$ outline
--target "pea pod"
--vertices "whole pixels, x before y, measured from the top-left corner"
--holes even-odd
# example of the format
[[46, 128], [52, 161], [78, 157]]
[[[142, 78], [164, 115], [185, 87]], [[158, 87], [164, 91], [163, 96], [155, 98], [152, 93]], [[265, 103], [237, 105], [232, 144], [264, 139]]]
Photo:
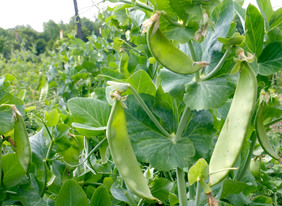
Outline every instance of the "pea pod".
[[248, 128], [253, 112], [256, 100], [257, 86], [256, 78], [254, 73], [252, 69], [247, 62], [242, 62], [242, 69], [240, 73], [232, 103], [230, 108], [225, 122], [219, 136], [212, 155], [210, 161], [209, 168], [209, 172], [210, 176], [209, 183], [211, 186], [216, 184], [220, 182], [228, 173], [231, 167], [233, 167], [243, 145]]
[[155, 197], [153, 197], [148, 186], [145, 178], [142, 173], [140, 166], [137, 160], [131, 144], [127, 130], [125, 113], [124, 112], [121, 101], [116, 98], [115, 97], [111, 112], [108, 122], [107, 127], [107, 137], [112, 157], [115, 164], [121, 176], [129, 189], [137, 195], [141, 197], [149, 200], [158, 201]]
[[201, 68], [202, 67], [194, 67], [193, 64], [194, 63], [192, 59], [187, 55], [183, 52], [174, 46], [166, 36], [162, 33], [158, 27], [158, 19], [149, 29], [147, 35], [147, 42], [150, 50], [152, 54], [158, 62], [168, 69], [174, 72], [182, 74], [190, 74], [195, 72]]
[[3, 141], [0, 136], [0, 186], [1, 188], [2, 174], [2, 147]]
[[25, 171], [26, 172], [27, 172], [29, 165], [31, 161], [31, 149], [29, 140], [26, 128], [23, 117], [22, 116], [19, 111], [15, 108], [14, 109], [15, 124], [14, 129], [14, 140], [16, 144], [16, 154], [19, 160]]
[[253, 159], [250, 163], [250, 169], [251, 173], [256, 179], [260, 179], [260, 174], [261, 162], [261, 158], [259, 157], [257, 157]]
[[265, 108], [265, 102], [262, 102], [259, 106], [256, 118], [256, 128], [258, 139], [261, 145], [265, 152], [275, 159], [280, 160], [281, 162], [281, 158], [278, 155], [274, 150], [270, 142], [265, 129], [263, 122], [263, 115]]

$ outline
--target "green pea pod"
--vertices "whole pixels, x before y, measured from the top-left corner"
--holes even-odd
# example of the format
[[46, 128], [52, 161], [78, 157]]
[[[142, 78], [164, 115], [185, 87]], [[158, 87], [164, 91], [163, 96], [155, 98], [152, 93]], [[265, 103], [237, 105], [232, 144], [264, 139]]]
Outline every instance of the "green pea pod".
[[29, 140], [26, 128], [23, 117], [17, 109], [16, 108], [14, 113], [15, 117], [14, 136], [14, 140], [16, 144], [16, 154], [19, 160], [25, 171], [26, 173], [27, 171], [31, 161], [31, 149]]
[[177, 73], [184, 74], [190, 74], [195, 72], [201, 68], [202, 67], [194, 67], [193, 65], [193, 61], [190, 57], [180, 50], [173, 45], [170, 41], [159, 29], [159, 27], [155, 32], [155, 25], [158, 27], [158, 20], [157, 22], [153, 23], [151, 27], [149, 29], [147, 35], [147, 42], [150, 50], [155, 59], [165, 67], [170, 70]]
[[129, 58], [128, 54], [124, 51], [121, 51], [120, 63], [119, 72], [124, 75], [125, 78], [127, 79], [130, 75], [129, 71], [128, 70], [128, 64]]
[[0, 188], [1, 188], [2, 174], [2, 146], [3, 142], [1, 138], [0, 141]]
[[278, 155], [274, 150], [270, 142], [265, 129], [263, 122], [263, 115], [265, 108], [265, 104], [263, 101], [259, 106], [256, 118], [256, 125], [255, 123], [258, 139], [261, 145], [265, 152], [275, 159], [280, 160], [281, 162], [281, 158]]
[[140, 166], [137, 160], [131, 144], [127, 130], [125, 113], [124, 112], [121, 101], [115, 99], [112, 108], [110, 116], [108, 121], [107, 128], [107, 137], [112, 157], [115, 164], [120, 174], [127, 186], [132, 192], [141, 197], [149, 200], [158, 201], [155, 197], [153, 197], [148, 186], [145, 178], [142, 173]]
[[212, 186], [220, 182], [228, 173], [235, 163], [243, 145], [248, 128], [253, 112], [255, 106], [257, 90], [257, 84], [255, 75], [252, 69], [247, 62], [242, 62], [242, 69], [240, 72], [239, 78], [231, 106], [228, 113], [227, 117], [217, 141], [212, 155], [210, 161], [209, 168], [209, 172], [210, 176], [209, 183]]

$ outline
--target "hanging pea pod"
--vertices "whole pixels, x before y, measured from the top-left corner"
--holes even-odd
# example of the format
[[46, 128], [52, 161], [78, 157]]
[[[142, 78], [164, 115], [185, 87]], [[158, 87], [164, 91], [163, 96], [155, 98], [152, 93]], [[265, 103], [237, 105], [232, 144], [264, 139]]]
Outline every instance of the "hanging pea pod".
[[235, 93], [225, 122], [219, 136], [212, 155], [209, 166], [209, 172], [210, 176], [209, 183], [211, 186], [216, 184], [220, 182], [228, 173], [231, 167], [233, 167], [238, 156], [244, 143], [248, 128], [253, 112], [255, 106], [257, 89], [257, 84], [255, 75], [252, 69], [247, 62], [241, 62], [241, 69]]
[[[147, 42], [150, 50], [152, 54], [158, 62], [168, 69], [174, 72], [182, 74], [190, 74], [195, 72], [200, 69], [202, 67], [194, 66], [194, 62], [190, 57], [180, 50], [174, 46], [166, 36], [160, 31], [159, 26], [159, 21], [160, 15], [157, 13], [155, 13], [151, 21], [154, 21], [151, 25], [147, 33]], [[148, 25], [148, 22], [144, 23]]]
[[15, 121], [14, 132], [14, 140], [16, 144], [16, 154], [19, 160], [25, 171], [26, 173], [27, 171], [31, 161], [31, 149], [29, 140], [24, 120], [20, 112], [14, 107], [13, 109]]
[[159, 201], [157, 198], [153, 197], [149, 188], [146, 180], [142, 173], [140, 166], [137, 160], [130, 141], [127, 130], [125, 113], [120, 100], [122, 98], [114, 98], [114, 101], [111, 112], [108, 122], [107, 127], [107, 137], [112, 157], [115, 164], [121, 176], [129, 189], [134, 193], [140, 197], [150, 200], [155, 201]]
[[265, 110], [265, 102], [262, 102], [259, 106], [256, 118], [256, 125], [255, 123], [258, 139], [261, 145], [265, 152], [275, 159], [280, 160], [278, 161], [282, 162], [280, 157], [279, 156], [274, 150], [270, 142], [265, 129], [263, 122], [263, 114]]

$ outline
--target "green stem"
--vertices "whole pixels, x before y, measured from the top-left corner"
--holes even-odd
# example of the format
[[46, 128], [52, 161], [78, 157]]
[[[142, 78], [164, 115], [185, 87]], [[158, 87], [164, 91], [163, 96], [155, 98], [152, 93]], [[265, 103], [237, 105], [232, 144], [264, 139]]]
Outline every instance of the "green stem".
[[182, 137], [182, 135], [187, 125], [187, 123], [191, 116], [191, 112], [190, 108], [186, 105], [185, 107], [179, 123], [178, 126], [175, 138], [175, 141], [177, 141], [181, 139]]
[[182, 206], [187, 206], [187, 201], [185, 180], [184, 173], [183, 169], [178, 168], [176, 169], [177, 181], [178, 190], [179, 200], [179, 205]]
[[196, 53], [194, 49], [194, 47], [191, 40], [189, 42], [188, 40], [188, 45], [191, 55], [192, 59], [195, 61], [197, 61], [197, 58]]
[[268, 123], [263, 126], [267, 127], [271, 126], [271, 125], [276, 123], [282, 120], [282, 117], [278, 117], [280, 118], [275, 119]]
[[141, 97], [135, 89], [129, 84], [128, 85], [130, 86], [128, 86], [131, 91], [142, 107], [147, 114], [154, 123], [158, 128], [167, 138], [172, 139], [171, 135], [164, 129], [153, 114], [147, 106]]
[[229, 50], [225, 50], [227, 51], [225, 52], [221, 59], [213, 70], [204, 77], [203, 76], [202, 80], [207, 80], [214, 76], [220, 69], [223, 65], [225, 61], [229, 55], [230, 51], [229, 53]]
[[67, 165], [71, 167], [77, 167], [83, 164], [90, 156], [91, 154], [92, 156], [92, 153], [96, 151], [103, 143], [107, 138], [106, 137], [100, 141], [88, 154], [84, 160], [80, 163], [76, 165], [72, 165], [63, 160], [63, 162]]
[[128, 43], [125, 41], [123, 43], [133, 50], [135, 52], [142, 56], [145, 56], [143, 53], [136, 49]]
[[182, 27], [183, 27], [183, 24], [181, 24], [171, 19], [167, 13], [163, 11], [159, 12], [166, 18], [169, 23], [175, 26]]
[[6, 190], [5, 193], [11, 195], [17, 195], [17, 192], [11, 191]]
[[200, 202], [201, 190], [201, 186], [200, 181], [197, 181], [196, 197], [195, 202], [195, 206], [200, 206]]
[[254, 131], [251, 135], [250, 140], [251, 140], [251, 144], [250, 147], [249, 152], [244, 165], [242, 169], [239, 173], [237, 177], [238, 182], [239, 181], [243, 179], [244, 175], [245, 175], [247, 170], [249, 167], [251, 159], [253, 152], [256, 142], [256, 134]]
[[[154, 9], [150, 7], [145, 4], [141, 3], [137, 1], [136, 2], [136, 6], [149, 11], [152, 12], [154, 11]], [[120, 2], [124, 2], [123, 3], [132, 5], [132, 2], [128, 0], [119, 0]]]

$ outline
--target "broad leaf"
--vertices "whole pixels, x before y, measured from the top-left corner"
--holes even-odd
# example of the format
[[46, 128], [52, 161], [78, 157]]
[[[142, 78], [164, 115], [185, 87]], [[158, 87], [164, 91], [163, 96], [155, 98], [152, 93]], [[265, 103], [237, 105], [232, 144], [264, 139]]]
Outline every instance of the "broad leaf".
[[281, 25], [282, 21], [282, 8], [280, 8], [274, 12], [270, 20], [270, 30], [271, 30]]
[[211, 147], [212, 139], [213, 135], [215, 131], [213, 127], [213, 118], [211, 114], [207, 111], [202, 111], [196, 112], [196, 110], [193, 114], [193, 118], [192, 119], [189, 123], [186, 130], [183, 135], [185, 137], [189, 138], [193, 143], [195, 147], [198, 154], [202, 157], [206, 159], [207, 159], [209, 155], [207, 151], [209, 151]]
[[91, 199], [91, 201], [89, 205], [92, 206], [108, 206], [112, 205], [110, 196], [106, 188], [102, 185], [98, 187], [95, 191]]
[[[139, 70], [129, 77], [126, 82], [131, 84], [134, 89], [140, 94], [142, 93], [147, 94], [154, 96], [155, 96], [156, 90], [156, 88], [153, 82], [150, 77], [145, 71], [141, 70]], [[129, 94], [132, 94], [130, 93], [132, 92], [128, 91]]]
[[186, 92], [184, 96], [184, 102], [193, 110], [213, 109], [221, 107], [227, 100], [234, 90], [234, 85], [228, 81], [229, 80], [225, 77], [219, 77], [221, 78], [217, 78], [197, 83], [198, 82], [192, 82], [188, 84], [186, 88]]
[[264, 21], [262, 16], [259, 11], [254, 5], [250, 4], [247, 9], [246, 14], [245, 23], [245, 27], [246, 33], [245, 42], [248, 46], [251, 52], [256, 54], [257, 58], [261, 53], [263, 44], [264, 36]]
[[273, 74], [278, 71], [282, 68], [282, 42], [273, 42], [271, 43], [265, 47], [258, 59], [259, 67], [259, 72], [261, 75], [268, 76]]
[[[83, 135], [90, 136], [94, 136], [105, 133], [104, 132], [104, 128], [107, 124], [108, 119], [110, 112], [110, 108], [106, 103], [102, 101], [97, 99], [85, 98], [74, 98], [70, 100], [69, 100], [67, 104], [72, 116], [73, 117], [75, 122], [78, 123], [86, 125], [84, 128], [81, 128], [81, 125], [78, 125], [77, 130], [79, 132]], [[93, 130], [91, 129], [87, 130], [87, 126], [98, 128], [101, 128], [101, 130]]]
[[205, 181], [208, 177], [209, 170], [208, 168], [208, 164], [205, 159], [201, 158], [189, 169], [188, 176], [189, 184], [192, 185], [196, 182], [199, 181]]
[[191, 81], [194, 76], [192, 75], [186, 75], [178, 74], [167, 69], [161, 69], [160, 73], [160, 77], [162, 80], [161, 85], [164, 92], [168, 93], [173, 97], [181, 101], [182, 101], [185, 89], [185, 84], [187, 84]]
[[228, 33], [230, 26], [231, 23], [234, 17], [234, 9], [232, 0], [225, 0], [216, 8], [218, 11], [218, 15], [215, 17], [219, 17], [217, 19], [213, 18], [213, 21], [217, 21], [213, 31], [209, 30], [209, 31], [205, 39], [201, 44], [202, 50], [203, 50], [202, 61], [206, 61], [210, 62], [211, 60], [211, 54], [215, 51], [221, 51], [222, 47], [222, 43], [218, 42], [218, 37], [225, 37]]
[[2, 161], [3, 177], [3, 182], [6, 187], [9, 188], [16, 186], [18, 184], [24, 183], [26, 180], [25, 176], [25, 172], [15, 153], [12, 153], [2, 156]]
[[247, 195], [257, 190], [257, 187], [255, 186], [250, 185], [246, 183], [232, 180], [228, 179], [225, 179], [223, 182], [221, 197], [220, 198], [222, 199], [228, 197], [228, 195], [234, 194], [238, 194], [242, 192], [245, 195]]
[[45, 121], [47, 126], [50, 127], [54, 126], [58, 123], [59, 119], [59, 114], [57, 109], [55, 109], [51, 110], [48, 114], [46, 111], [45, 116]]
[[157, 198], [163, 202], [165, 202], [168, 198], [169, 193], [172, 189], [174, 185], [174, 184], [167, 179], [163, 178], [157, 178], [152, 182], [150, 183], [152, 195]]
[[[133, 96], [129, 96], [126, 101], [126, 104], [128, 108], [127, 113], [128, 130], [133, 146], [133, 148], [138, 159], [144, 162], [149, 162], [153, 167], [162, 171], [165, 171], [173, 169], [177, 167], [182, 168], [187, 165], [188, 158], [194, 156], [195, 150], [193, 145], [191, 141], [187, 138], [183, 138], [180, 140], [175, 142], [163, 136], [140, 106]], [[149, 96], [142, 95], [145, 101], [149, 108], [152, 108], [153, 98]]]
[[14, 122], [13, 113], [11, 109], [11, 107], [7, 106], [0, 106], [0, 126], [1, 124], [0, 131], [0, 135], [5, 133], [13, 129], [14, 125]]
[[55, 204], [55, 206], [61, 206], [80, 205], [88, 205], [88, 201], [87, 197], [85, 193], [78, 183], [74, 180], [66, 180], [66, 181], [63, 185], [57, 197]]
[[272, 8], [271, 1], [269, 0], [257, 0], [257, 3], [260, 10], [265, 20], [265, 22], [267, 22], [268, 23], [273, 14], [273, 10]]

